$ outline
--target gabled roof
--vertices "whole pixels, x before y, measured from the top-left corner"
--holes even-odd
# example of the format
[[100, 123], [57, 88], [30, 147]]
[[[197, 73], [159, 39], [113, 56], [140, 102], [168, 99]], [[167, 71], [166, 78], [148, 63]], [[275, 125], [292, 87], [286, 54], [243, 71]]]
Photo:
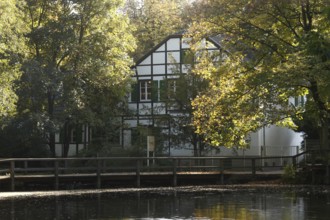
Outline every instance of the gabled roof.
[[206, 39], [211, 42], [217, 47], [220, 49], [221, 47], [220, 43], [221, 41], [221, 36], [219, 35], [215, 36], [209, 37]]
[[168, 41], [169, 39], [174, 38], [180, 38], [184, 35], [182, 34], [173, 34], [168, 36], [163, 40], [155, 46], [152, 49], [139, 59], [137, 60], [135, 66], [132, 67], [134, 67], [138, 65], [143, 61], [150, 55], [154, 52], [160, 47]]
[[[183, 30], [182, 32], [178, 32], [178, 33], [167, 36], [167, 37], [155, 46], [148, 52], [146, 54], [136, 61], [135, 65], [131, 67], [133, 68], [140, 64], [142, 62], [149, 56], [164, 44], [170, 39], [173, 38], [181, 38], [183, 37], [185, 32]], [[221, 48], [220, 43], [220, 38], [216, 36], [214, 37], [208, 37], [207, 40], [211, 42], [217, 47], [220, 49]]]

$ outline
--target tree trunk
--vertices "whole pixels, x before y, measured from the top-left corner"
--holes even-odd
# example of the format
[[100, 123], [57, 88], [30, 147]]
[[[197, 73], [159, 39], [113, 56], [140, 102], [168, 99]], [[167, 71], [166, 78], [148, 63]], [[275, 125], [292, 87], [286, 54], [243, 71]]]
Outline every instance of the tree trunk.
[[[47, 91], [48, 107], [48, 112], [50, 120], [53, 121], [54, 117], [54, 96], [51, 91], [51, 89], [49, 89], [48, 93]], [[55, 133], [52, 128], [51, 130], [50, 128], [49, 133], [49, 144], [51, 155], [52, 157], [56, 157], [55, 142]]]
[[330, 150], [329, 141], [330, 134], [329, 133], [329, 129], [330, 121], [328, 118], [327, 120], [323, 120], [325, 121], [321, 124], [320, 133], [320, 141], [321, 149], [324, 150]]
[[70, 141], [70, 136], [69, 121], [67, 120], [64, 125], [64, 133], [63, 144], [63, 148], [62, 157], [66, 157], [68, 156]]
[[199, 143], [195, 142], [193, 144], [194, 153], [194, 157], [198, 157], [199, 156], [198, 152], [199, 152], [198, 148], [198, 144]]
[[49, 135], [49, 145], [50, 149], [51, 157], [56, 157], [55, 142], [55, 133], [53, 132], [52, 131]]
[[329, 131], [330, 119], [329, 117], [330, 113], [327, 107], [326, 108], [326, 104], [321, 98], [319, 92], [318, 85], [316, 81], [311, 81], [310, 91], [317, 108], [319, 112], [319, 119], [321, 124], [320, 133], [320, 144], [321, 150], [328, 150], [330, 149], [329, 144]]

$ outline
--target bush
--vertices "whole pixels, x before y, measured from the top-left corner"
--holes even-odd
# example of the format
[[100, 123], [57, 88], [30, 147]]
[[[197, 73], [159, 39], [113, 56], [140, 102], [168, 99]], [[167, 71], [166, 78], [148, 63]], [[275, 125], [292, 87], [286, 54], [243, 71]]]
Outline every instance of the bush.
[[296, 167], [292, 164], [290, 164], [284, 167], [284, 174], [282, 175], [282, 179], [284, 183], [294, 184], [297, 183], [297, 171]]
[[2, 158], [19, 157], [49, 157], [49, 150], [47, 144], [47, 138], [43, 131], [37, 129], [35, 120], [31, 118], [24, 118], [23, 116], [9, 120], [5, 127], [0, 127], [0, 154]]

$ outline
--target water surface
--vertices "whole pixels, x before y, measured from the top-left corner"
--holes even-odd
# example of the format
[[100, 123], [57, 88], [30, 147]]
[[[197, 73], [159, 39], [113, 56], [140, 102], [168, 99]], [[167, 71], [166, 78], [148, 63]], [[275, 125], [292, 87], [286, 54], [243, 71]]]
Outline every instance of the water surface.
[[330, 219], [330, 194], [327, 192], [319, 192], [315, 193], [308, 190], [299, 191], [293, 190], [273, 190], [266, 188], [262, 190], [244, 189], [235, 189], [225, 190], [221, 189], [191, 188], [187, 187], [182, 190], [174, 188], [138, 190], [110, 191], [96, 191], [88, 193], [81, 192], [57, 193], [52, 194], [48, 193], [31, 194], [20, 196], [19, 192], [16, 196], [0, 196], [0, 219], [18, 219], [31, 220], [40, 219], [47, 220], [72, 219], [76, 220], [91, 219], [204, 219], [249, 219], [253, 220], [264, 219], [289, 219], [306, 220], [314, 219], [321, 220]]

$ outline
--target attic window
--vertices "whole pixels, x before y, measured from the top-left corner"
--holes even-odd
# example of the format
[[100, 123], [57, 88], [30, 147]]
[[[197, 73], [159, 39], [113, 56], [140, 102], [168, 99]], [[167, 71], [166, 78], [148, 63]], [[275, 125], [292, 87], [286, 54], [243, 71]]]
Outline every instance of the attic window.
[[193, 64], [194, 62], [194, 53], [189, 49], [184, 49], [186, 50], [182, 50], [181, 55], [181, 59], [183, 64]]

